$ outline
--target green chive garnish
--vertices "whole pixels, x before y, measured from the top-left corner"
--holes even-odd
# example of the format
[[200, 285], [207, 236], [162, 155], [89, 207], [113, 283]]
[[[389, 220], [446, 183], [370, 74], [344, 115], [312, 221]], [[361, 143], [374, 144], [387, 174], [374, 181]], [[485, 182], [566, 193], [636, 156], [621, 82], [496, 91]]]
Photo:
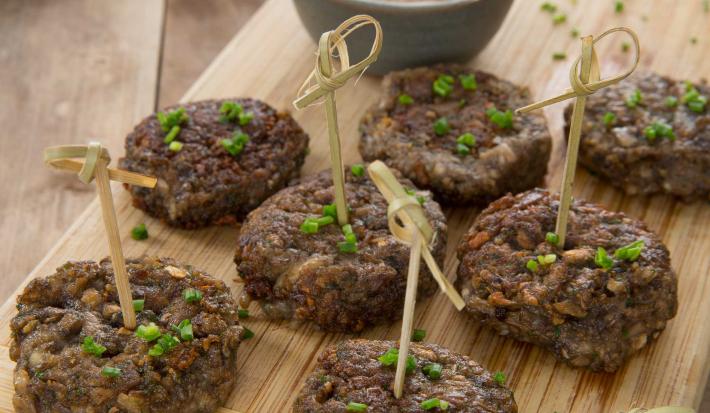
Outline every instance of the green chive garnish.
[[413, 103], [414, 101], [412, 97], [406, 94], [400, 94], [398, 98], [398, 100], [399, 104], [404, 105], [409, 105]]
[[133, 228], [131, 231], [131, 237], [135, 240], [144, 240], [148, 238], [148, 231], [145, 224], [141, 223]]
[[526, 264], [526, 268], [530, 271], [534, 273], [538, 271], [539, 267], [537, 262], [535, 260], [531, 259], [529, 260], [528, 260]]
[[636, 261], [639, 257], [645, 245], [644, 240], [638, 240], [633, 242], [618, 249], [614, 252], [614, 257], [621, 260], [632, 261]]
[[541, 6], [541, 10], [549, 13], [553, 13], [557, 11], [557, 6], [554, 4], [550, 2], [544, 2]]
[[145, 299], [136, 299], [132, 301], [133, 305], [134, 311], [138, 312], [142, 312], [144, 308]]
[[614, 10], [615, 8], [615, 13], [619, 14], [619, 13], [623, 12], [624, 8], [624, 3], [621, 1], [616, 1], [615, 3]]
[[245, 327], [244, 326], [244, 330], [242, 334], [242, 339], [246, 340], [249, 339], [253, 338], [255, 335], [255, 333], [249, 329]]
[[495, 373], [493, 378], [498, 384], [502, 386], [505, 385], [506, 377], [504, 373], [499, 371]]
[[580, 32], [577, 28], [573, 28], [570, 32], [571, 37], [575, 38], [579, 36], [580, 34]]
[[435, 408], [439, 408], [439, 410], [444, 411], [448, 409], [449, 405], [448, 401], [441, 400], [437, 398], [431, 398], [420, 403], [420, 407], [425, 410], [430, 410]]
[[678, 99], [677, 98], [673, 96], [670, 96], [665, 99], [665, 106], [669, 108], [673, 108], [677, 107], [678, 103]]
[[346, 412], [366, 412], [368, 408], [367, 404], [350, 401], [347, 405], [346, 408]]
[[154, 340], [160, 337], [161, 333], [159, 327], [154, 323], [152, 322], [147, 325], [139, 325], [136, 330], [135, 334], [136, 336], [149, 342]]
[[441, 136], [447, 134], [450, 130], [450, 126], [446, 117], [440, 117], [434, 122], [433, 127], [435, 134]]
[[470, 133], [464, 133], [457, 138], [457, 142], [458, 144], [462, 144], [468, 147], [472, 147], [476, 145], [476, 139], [474, 135]]
[[[397, 348], [391, 348], [382, 355], [378, 357], [378, 361], [384, 366], [396, 366], [399, 356], [399, 352]], [[412, 373], [416, 368], [416, 360], [413, 355], [408, 355], [406, 361], [406, 373]]]
[[457, 144], [456, 147], [456, 153], [462, 156], [465, 156], [470, 154], [471, 148], [468, 146], [461, 144]]
[[431, 379], [435, 380], [440, 378], [442, 373], [442, 369], [443, 369], [442, 365], [437, 363], [432, 363], [425, 365], [422, 369], [423, 373], [429, 377]]
[[550, 245], [556, 246], [559, 242], [559, 236], [555, 233], [551, 232], [547, 232], [545, 238], [547, 243], [552, 244]]
[[553, 16], [553, 24], [558, 25], [563, 23], [566, 22], [566, 18], [567, 18], [566, 14], [562, 13], [561, 13]]
[[703, 112], [707, 103], [707, 97], [701, 95], [698, 91], [690, 82], [686, 82], [686, 92], [681, 100], [690, 110], [694, 112], [699, 113]]
[[171, 129], [166, 135], [164, 139], [164, 143], [169, 144], [174, 141], [177, 136], [180, 132], [181, 130], [180, 126], [175, 125]]
[[254, 116], [252, 112], [244, 112], [243, 108], [239, 103], [233, 102], [227, 101], [229, 102], [224, 102], [220, 108], [221, 115], [220, 120], [223, 122], [232, 122], [237, 123], [241, 126], [244, 126], [251, 122]]
[[658, 138], [666, 138], [671, 141], [675, 141], [676, 136], [671, 126], [663, 121], [655, 121], [650, 125], [643, 129], [644, 136], [651, 142]]
[[248, 318], [249, 316], [249, 310], [247, 309], [240, 309], [242, 308], [238, 309], [238, 317], [241, 319]]
[[181, 126], [189, 120], [189, 116], [185, 112], [184, 108], [181, 107], [175, 110], [166, 113], [162, 112], [158, 112], [156, 116], [161, 126], [162, 130], [166, 133], [171, 132], [175, 126]]
[[338, 217], [337, 216], [337, 208], [335, 204], [329, 204], [323, 206], [323, 211], [322, 215], [325, 216], [330, 216], [334, 218]]
[[415, 197], [417, 201], [420, 205], [422, 205], [426, 202], [426, 198], [424, 196], [418, 195], [417, 194], [413, 189], [405, 187], [404, 189], [406, 194]]
[[319, 226], [317, 222], [312, 218], [306, 218], [302, 224], [300, 225], [300, 229], [303, 233], [310, 234], [314, 234], [318, 232], [319, 228]]
[[422, 329], [414, 329], [411, 336], [411, 341], [418, 342], [419, 342], [423, 341], [426, 336], [426, 331]]
[[101, 371], [101, 375], [105, 377], [116, 378], [114, 377], [119, 377], [121, 374], [121, 369], [114, 367], [106, 366], [105, 365]]
[[183, 147], [184, 146], [182, 142], [176, 141], [172, 141], [169, 145], [168, 147], [170, 151], [177, 152], [179, 152]]
[[636, 108], [642, 101], [642, 96], [640, 90], [636, 89], [632, 94], [627, 97], [626, 103], [627, 107], [632, 108]]
[[357, 244], [348, 242], [344, 242], [340, 242], [337, 244], [340, 252], [347, 253], [355, 253], [358, 251], [357, 246]]
[[513, 114], [511, 110], [508, 110], [504, 112], [500, 111], [495, 107], [492, 107], [486, 110], [486, 114], [491, 122], [492, 122], [502, 129], [512, 128], [513, 124]]
[[567, 56], [565, 52], [554, 52], [552, 56], [553, 60], [562, 60], [566, 59]]
[[183, 291], [183, 296], [184, 300], [188, 303], [194, 303], [199, 302], [202, 298], [203, 297], [202, 293], [198, 290], [190, 288], [187, 289]]
[[171, 329], [178, 334], [183, 341], [190, 341], [194, 338], [192, 326], [190, 319], [186, 319], [182, 321], [176, 326], [171, 324]]
[[603, 122], [605, 126], [609, 127], [615, 124], [616, 120], [616, 116], [614, 113], [610, 112], [606, 112], [603, 117]]
[[538, 255], [537, 258], [539, 264], [544, 265], [549, 265], [555, 262], [557, 258], [558, 257], [554, 254], [548, 254], [544, 255]]
[[224, 148], [230, 155], [235, 156], [239, 155], [243, 151], [245, 146], [249, 141], [249, 136], [241, 131], [236, 131], [230, 139], [222, 139], [220, 142]]
[[97, 357], [101, 357], [104, 352], [105, 352], [107, 348], [95, 342], [92, 336], [86, 336], [83, 341], [81, 347], [84, 352], [92, 355]]
[[351, 172], [354, 176], [359, 177], [360, 177], [364, 176], [365, 170], [364, 166], [361, 164], [356, 164], [351, 167]]
[[447, 97], [453, 90], [454, 78], [449, 75], [442, 74], [438, 76], [438, 78], [433, 82], [432, 87], [432, 91], [437, 95], [443, 97]]
[[612, 259], [608, 255], [606, 250], [599, 246], [595, 255], [595, 264], [599, 267], [608, 270], [612, 268], [614, 263]]
[[157, 341], [155, 345], [149, 349], [148, 354], [153, 357], [158, 357], [163, 355], [167, 353], [175, 347], [181, 343], [176, 337], [168, 334], [163, 334]]
[[464, 75], [459, 75], [459, 80], [464, 90], [473, 91], [477, 90], [477, 82], [474, 74], [462, 74]]

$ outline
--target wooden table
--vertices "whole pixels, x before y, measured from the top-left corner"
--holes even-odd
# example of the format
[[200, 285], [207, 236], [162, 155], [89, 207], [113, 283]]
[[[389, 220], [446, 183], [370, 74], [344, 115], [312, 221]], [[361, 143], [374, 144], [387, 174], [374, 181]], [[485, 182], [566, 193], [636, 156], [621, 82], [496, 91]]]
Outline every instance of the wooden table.
[[[104, 136], [117, 158], [123, 133], [154, 107], [160, 30], [156, 30], [166, 9], [159, 1], [99, 5], [86, 1], [71, 27], [92, 23], [84, 37], [103, 33], [103, 48], [96, 47], [67, 56], [61, 53], [47, 56], [41, 72], [26, 72], [35, 60], [33, 54], [22, 52], [34, 44], [55, 40], [62, 27], [48, 25], [66, 12], [52, 2], [26, 8], [17, 2], [3, 2], [0, 16], [13, 16], [44, 23], [19, 27], [13, 38], [0, 51], [0, 62], [7, 63], [13, 56], [11, 70], [0, 72], [2, 83], [12, 85], [11, 94], [4, 89], [2, 99], [20, 105], [23, 94], [47, 95], [45, 100], [0, 113], [10, 136], [36, 138], [28, 143], [3, 140], [3, 153], [28, 154], [19, 164], [25, 173], [17, 196], [4, 205], [16, 214], [2, 224], [12, 223], [28, 247], [61, 215], [67, 216], [78, 208], [69, 202], [76, 197], [51, 188], [72, 183], [74, 178], [51, 174], [38, 165], [40, 147], [50, 143], [67, 142], [77, 136]], [[555, 364], [543, 351], [496, 337], [468, 322], [455, 321], [454, 325], [465, 328], [463, 344], [449, 346], [473, 356], [489, 368], [508, 372], [522, 411], [615, 411], [628, 408], [624, 400], [648, 405], [671, 402], [698, 406], [708, 369], [708, 334], [685, 330], [688, 340], [702, 346], [689, 348], [671, 338], [685, 320], [701, 327], [701, 319], [680, 319], [685, 305], [704, 305], [700, 301], [708, 283], [688, 284], [688, 276], [708, 275], [708, 259], [690, 267], [685, 264], [688, 253], [708, 257], [708, 243], [686, 246], [682, 242], [703, 229], [693, 225], [707, 218], [707, 205], [680, 205], [664, 197], [631, 200], [605, 188], [581, 172], [577, 194], [646, 220], [653, 229], [660, 232], [673, 252], [674, 265], [681, 277], [681, 313], [657, 342], [615, 376], [584, 374], [575, 387], [547, 386], [548, 393], [534, 393], [532, 378], [563, 382], [579, 373]], [[188, 92], [187, 98], [215, 97], [248, 93], [280, 107], [288, 107], [295, 86], [305, 75], [313, 59], [306, 52], [314, 47], [296, 21], [290, 1], [272, 0], [265, 6]], [[696, 79], [708, 70], [708, 17], [699, 6], [667, 7], [669, 2], [626, 2], [626, 12], [617, 16], [605, 2], [581, 2], [578, 6], [559, 4], [569, 11], [568, 21], [578, 24], [584, 11], [589, 23], [578, 25], [582, 33], [597, 33], [610, 25], [627, 24], [638, 30], [644, 47], [642, 65], [678, 77]], [[297, 349], [314, 348], [341, 339], [341, 335], [325, 335], [303, 325], [298, 334], [287, 324], [256, 320], [252, 326], [260, 338], [244, 345], [241, 352], [239, 385], [228, 405], [241, 410], [280, 411], [292, 400], [268, 391], [270, 387], [297, 391], [303, 375], [312, 368], [315, 351], [295, 353]], [[564, 86], [568, 62], [552, 64], [549, 55], [564, 48], [573, 57], [579, 47], [568, 34], [571, 25], [553, 28], [549, 16], [538, 11], [534, 2], [517, 2], [500, 34], [473, 65], [503, 74], [511, 80], [527, 84], [534, 78], [533, 94], [542, 98]], [[148, 219], [152, 237], [149, 243], [141, 244], [125, 239], [127, 254], [168, 254], [231, 280], [235, 272], [229, 261], [236, 233], [222, 227], [193, 232], [170, 230]], [[101, 222], [94, 202], [30, 276], [45, 275], [68, 258], [99, 258], [107, 253], [100, 238], [90, 246], [76, 239]], [[340, 105], [341, 118], [352, 120], [342, 125], [347, 153], [354, 153], [356, 136], [352, 123], [374, 98], [377, 81], [365, 78], [358, 87], [344, 92], [357, 105]], [[325, 130], [317, 109], [296, 116], [316, 141], [324, 138]], [[126, 229], [147, 218], [127, 205], [126, 193], [116, 196], [120, 220]], [[9, 409], [10, 382], [8, 372], [14, 366], [1, 354], [3, 377], [0, 381], [0, 408]], [[551, 167], [559, 167], [561, 127], [558, 107], [546, 111], [557, 144]], [[658, 372], [650, 379], [629, 382], [617, 392], [622, 379], [638, 368], [642, 358], [653, 362], [642, 368]], [[606, 68], [619, 68], [624, 57], [616, 45], [601, 49]], [[303, 173], [311, 173], [325, 162], [326, 152], [316, 146]], [[533, 32], [542, 35], [533, 47], [540, 55], [534, 59], [517, 41]], [[420, 306], [418, 323], [442, 321], [425, 310], [442, 303], [439, 296], [432, 304]], [[653, 357], [666, 342], [678, 344], [680, 352], [670, 359]], [[54, 74], [84, 69], [74, 85], [55, 84], [61, 77]], [[367, 337], [396, 337], [397, 324], [368, 331]], [[455, 210], [450, 216], [452, 226], [466, 227], [472, 216]], [[27, 252], [7, 254], [1, 262], [16, 264], [15, 256], [37, 255], [36, 248], [26, 248]], [[266, 378], [256, 374], [254, 367], [265, 362], [274, 369]], [[446, 343], [444, 330], [427, 327], [433, 340]], [[14, 84], [7, 74], [24, 75], [25, 83]], [[3, 284], [7, 295], [21, 275]], [[14, 313], [7, 303], [0, 314], [6, 319]], [[17, 170], [0, 169], [0, 177], [14, 176]], [[549, 178], [547, 186], [558, 187], [558, 173]], [[681, 219], [662, 212], [687, 210]], [[78, 43], [88, 41], [79, 35], [65, 40]], [[446, 267], [450, 275], [456, 263], [450, 257]], [[0, 344], [7, 344], [7, 328], [0, 335]], [[143, 30], [139, 35], [125, 29], [134, 26]], [[257, 353], [274, 353], [268, 359], [256, 357]], [[676, 370], [678, 364], [690, 368], [681, 374]], [[76, 186], [78, 190], [90, 196], [90, 189]], [[689, 42], [693, 36], [699, 39], [695, 46]], [[276, 57], [288, 65], [274, 64]], [[30, 199], [37, 208], [26, 208]], [[187, 244], [203, 246], [187, 250]]]

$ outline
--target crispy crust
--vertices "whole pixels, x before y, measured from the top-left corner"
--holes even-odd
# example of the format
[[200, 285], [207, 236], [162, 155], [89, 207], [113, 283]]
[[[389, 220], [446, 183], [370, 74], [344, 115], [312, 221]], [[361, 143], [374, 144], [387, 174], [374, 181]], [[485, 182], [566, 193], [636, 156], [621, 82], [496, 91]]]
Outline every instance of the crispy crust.
[[[323, 206], [333, 202], [333, 187], [329, 171], [325, 171], [277, 193], [250, 214], [241, 229], [235, 259], [239, 273], [245, 282], [245, 291], [251, 298], [260, 300], [265, 312], [272, 317], [311, 320], [327, 331], [361, 331], [365, 326], [400, 319], [406, 283], [409, 248], [395, 239], [389, 232], [386, 216], [387, 205], [385, 200], [368, 177], [354, 177], [348, 169], [346, 176], [346, 191], [351, 212], [351, 223], [359, 241], [357, 254], [341, 253], [336, 245], [344, 239], [338, 224], [327, 225], [316, 234], [305, 234], [298, 228], [306, 217], [321, 217]], [[424, 208], [435, 232], [433, 254], [439, 263], [443, 262], [446, 234], [445, 216], [427, 191], [419, 191], [419, 195], [426, 197]], [[422, 295], [429, 295], [438, 287], [423, 263], [418, 292]], [[402, 180], [403, 185], [413, 187], [409, 181]]]
[[[481, 71], [474, 71], [460, 65], [439, 65], [393, 72], [386, 76], [383, 82], [384, 93], [379, 103], [367, 112], [360, 124], [361, 137], [359, 147], [364, 159], [370, 161], [378, 159], [399, 170], [419, 187], [431, 190], [444, 202], [458, 204], [483, 204], [510, 192], [519, 192], [533, 187], [544, 179], [551, 149], [551, 138], [543, 116], [538, 113], [515, 115], [512, 129], [502, 129], [493, 124], [485, 113], [488, 108], [495, 105], [499, 110], [515, 109], [529, 103], [528, 90]], [[457, 78], [461, 74], [474, 73], [478, 84], [476, 91], [465, 91], [457, 80], [452, 93], [446, 98], [437, 97], [432, 91], [432, 83], [443, 72]], [[456, 155], [456, 137], [467, 132], [476, 136], [476, 145], [468, 156]], [[441, 116], [447, 118], [451, 128], [450, 132], [442, 136], [435, 135], [432, 124]], [[397, 101], [403, 92], [413, 98], [413, 104], [403, 105]]]
[[[298, 177], [307, 152], [308, 136], [288, 113], [279, 112], [263, 102], [253, 99], [227, 99], [241, 104], [246, 112], [252, 112], [254, 117], [250, 124], [240, 127], [232, 123], [221, 122], [219, 110], [224, 100], [206, 100], [166, 108], [165, 112], [183, 106], [191, 119], [182, 127], [177, 140], [184, 143], [182, 150], [173, 153], [163, 141], [165, 136], [154, 114], [144, 120], [126, 137], [126, 156], [120, 162], [121, 168], [157, 177], [159, 181], [155, 189], [128, 186], [135, 206], [173, 226], [188, 228], [196, 228], [213, 224], [235, 223], [271, 195], [287, 185], [290, 180]], [[229, 155], [219, 141], [230, 137], [240, 128], [249, 135], [250, 140], [238, 156]]]
[[[477, 219], [458, 247], [459, 264], [457, 285], [467, 303], [467, 311], [477, 319], [505, 335], [542, 346], [553, 352], [557, 358], [573, 366], [612, 372], [618, 369], [626, 357], [643, 347], [664, 329], [667, 321], [675, 315], [677, 307], [677, 278], [670, 265], [670, 254], [658, 237], [641, 222], [583, 201], [574, 201], [570, 213], [568, 234], [564, 251], [547, 243], [544, 238], [547, 232], [553, 233], [559, 198], [539, 188], [514, 196], [508, 195], [492, 203]], [[645, 246], [638, 260], [633, 262], [619, 261], [609, 270], [598, 268], [594, 258], [598, 247], [605, 248], [609, 253], [638, 239], [644, 240]], [[525, 268], [527, 261], [541, 254], [557, 254], [555, 263], [533, 272]]]

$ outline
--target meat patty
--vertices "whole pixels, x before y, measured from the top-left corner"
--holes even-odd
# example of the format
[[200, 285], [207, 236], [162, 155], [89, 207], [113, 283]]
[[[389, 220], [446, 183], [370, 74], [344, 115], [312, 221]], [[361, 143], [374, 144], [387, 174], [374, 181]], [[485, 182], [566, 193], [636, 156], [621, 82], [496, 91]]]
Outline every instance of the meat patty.
[[[710, 112], [707, 106], [697, 101], [710, 97], [710, 88], [705, 84], [688, 84], [649, 72], [635, 75], [625, 81], [601, 90], [588, 98], [580, 146], [580, 162], [593, 173], [629, 194], [649, 194], [663, 192], [690, 200], [699, 198], [710, 200]], [[568, 123], [571, 113], [571, 106], [565, 112]], [[673, 134], [666, 132], [669, 126]], [[641, 100], [635, 104], [636, 96]]]
[[[607, 211], [593, 204], [575, 200], [570, 209], [567, 238], [563, 250], [546, 241], [546, 233], [554, 231], [559, 197], [539, 188], [514, 196], [508, 195], [496, 201], [481, 213], [458, 247], [459, 260], [457, 286], [467, 304], [466, 308], [475, 318], [504, 335], [542, 346], [552, 351], [557, 358], [573, 366], [612, 372], [618, 369], [626, 358], [658, 336], [677, 310], [677, 279], [670, 265], [669, 252], [656, 235], [648, 230], [642, 222], [626, 217], [623, 213]], [[629, 249], [629, 243], [643, 241], [639, 254]]]
[[[449, 404], [446, 409], [434, 408], [429, 411], [509, 413], [517, 412], [517, 407], [511, 391], [495, 379], [493, 375], [471, 359], [434, 344], [411, 343], [410, 354], [416, 359], [416, 369], [406, 375], [403, 396], [396, 400], [392, 389], [396, 366], [385, 366], [377, 359], [389, 350], [397, 346], [397, 342], [358, 339], [343, 341], [327, 348], [320, 356], [315, 370], [308, 378], [293, 407], [294, 413], [317, 412], [345, 412], [349, 403], [353, 402], [367, 405], [367, 412], [423, 412], [422, 402], [435, 398]], [[435, 363], [441, 366], [440, 378], [433, 378], [426, 374], [426, 366]]]
[[[384, 78], [382, 99], [363, 117], [360, 128], [361, 136], [359, 147], [364, 160], [371, 161], [378, 159], [399, 170], [421, 188], [430, 189], [444, 202], [457, 204], [484, 203], [489, 202], [509, 192], [519, 192], [533, 187], [544, 179], [551, 150], [551, 140], [544, 117], [538, 113], [515, 115], [503, 113], [530, 103], [528, 90], [484, 72], [457, 65], [438, 65], [394, 72]], [[497, 116], [486, 111], [499, 109]]]
[[[323, 171], [277, 193], [250, 214], [241, 228], [235, 260], [239, 274], [245, 283], [244, 291], [252, 299], [260, 300], [262, 308], [268, 316], [275, 318], [295, 318], [301, 320], [311, 320], [327, 331], [361, 331], [365, 326], [400, 319], [403, 305], [410, 248], [391, 236], [387, 222], [387, 202], [367, 175], [355, 177], [348, 168], [346, 175], [346, 190], [352, 228], [357, 238], [357, 253], [341, 252], [337, 244], [345, 239], [341, 229], [336, 223], [324, 226], [315, 234], [305, 233], [299, 228], [306, 218], [322, 216], [325, 206], [334, 202], [332, 181], [330, 171]], [[432, 254], [439, 263], [443, 262], [446, 239], [446, 221], [440, 208], [427, 191], [413, 192], [422, 201], [425, 213], [435, 233], [432, 245]], [[429, 295], [438, 288], [426, 265], [422, 264], [419, 295]], [[413, 190], [411, 182], [401, 178], [401, 183]]]
[[[237, 349], [244, 329], [239, 325], [236, 306], [229, 289], [222, 281], [168, 258], [145, 258], [127, 261], [133, 298], [144, 300], [143, 310], [136, 313], [139, 327], [135, 333], [124, 328], [110, 260], [67, 262], [50, 276], [32, 280], [17, 300], [18, 313], [11, 321], [12, 337], [10, 356], [17, 364], [14, 373], [15, 394], [13, 404], [17, 412], [130, 412], [212, 412], [222, 405], [235, 386]], [[142, 325], [156, 332], [156, 325], [162, 337], [149, 341], [138, 336]], [[183, 295], [186, 290], [200, 292], [202, 298], [188, 303]], [[186, 319], [192, 328], [192, 339], [185, 333]], [[162, 355], [155, 355], [157, 345], [164, 350]], [[172, 345], [161, 346], [166, 341]]]
[[[174, 141], [182, 143], [182, 148], [175, 152], [165, 141], [167, 134], [155, 114], [143, 120], [126, 138], [126, 156], [120, 162], [121, 168], [157, 177], [158, 183], [155, 189], [128, 186], [135, 206], [173, 226], [188, 228], [195, 228], [213, 224], [229, 224], [241, 219], [271, 195], [287, 185], [291, 179], [298, 177], [307, 151], [309, 137], [288, 113], [280, 112], [260, 101], [253, 99], [228, 99], [199, 101], [166, 108], [164, 114], [184, 107], [186, 118], [179, 126], [180, 130]], [[225, 114], [220, 111], [225, 102], [235, 103], [241, 107], [241, 117], [230, 120], [224, 119]]]

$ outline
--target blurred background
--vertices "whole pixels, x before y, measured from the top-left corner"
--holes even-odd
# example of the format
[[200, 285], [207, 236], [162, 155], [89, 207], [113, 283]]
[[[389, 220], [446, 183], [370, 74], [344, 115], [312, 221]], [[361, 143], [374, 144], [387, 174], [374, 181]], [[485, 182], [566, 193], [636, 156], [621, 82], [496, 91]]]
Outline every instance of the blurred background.
[[[220, 51], [258, 10], [264, 0], [0, 0], [0, 124], [3, 128], [0, 143], [0, 229], [6, 240], [0, 251], [0, 273], [4, 275], [0, 288], [0, 301], [5, 301], [25, 276], [35, 267], [95, 196], [94, 188], [62, 174], [52, 173], [45, 168], [41, 159], [42, 149], [47, 145], [85, 141], [89, 138], [101, 138], [115, 158], [121, 157], [124, 136], [137, 121], [158, 108], [176, 103]], [[703, 0], [667, 0], [668, 7], [699, 5]], [[697, 28], [704, 38], [697, 47], [707, 47], [710, 27]], [[710, 412], [710, 391], [706, 390], [701, 412]], [[561, 5], [571, 0], [557, 0]]]

